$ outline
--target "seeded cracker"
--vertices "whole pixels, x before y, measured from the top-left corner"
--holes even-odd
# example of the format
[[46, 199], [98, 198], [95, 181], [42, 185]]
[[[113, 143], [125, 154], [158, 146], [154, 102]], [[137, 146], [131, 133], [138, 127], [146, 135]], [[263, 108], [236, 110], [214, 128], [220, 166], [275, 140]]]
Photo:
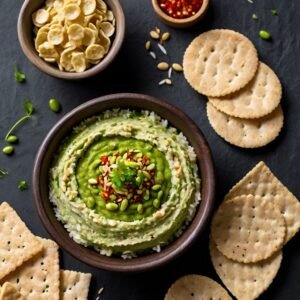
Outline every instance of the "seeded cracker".
[[219, 97], [224, 96], [239, 90], [245, 86], [254, 76], [256, 72], [258, 64], [257, 52], [254, 46], [250, 40], [241, 34], [230, 30], [212, 30], [204, 33], [195, 38], [188, 47], [184, 55], [183, 62], [184, 76], [192, 87], [200, 93], [212, 97]]
[[263, 200], [261, 196], [243, 195], [224, 202], [219, 207], [213, 218], [211, 229], [211, 235], [219, 251], [227, 257], [238, 262], [251, 263], [266, 259], [279, 250], [283, 246], [286, 230], [285, 220], [278, 207], [270, 201]]
[[54, 241], [39, 238], [39, 239], [43, 245], [43, 250], [42, 252], [25, 263], [14, 272], [8, 275], [4, 280], [10, 282], [16, 286], [17, 286], [20, 292], [26, 299], [35, 300], [59, 300], [59, 261], [58, 246]]
[[227, 292], [221, 285], [209, 278], [204, 276], [196, 275], [188, 275], [180, 278], [170, 287], [166, 295], [164, 300], [196, 300], [200, 299], [207, 300], [228, 300], [232, 299]]
[[287, 233], [285, 239], [285, 244], [299, 231], [300, 225], [300, 204], [297, 198], [280, 182], [266, 165], [264, 162], [260, 162], [239, 182], [233, 187], [225, 197], [225, 201], [240, 195], [249, 194], [261, 196], [265, 200], [271, 201], [278, 206], [285, 219], [287, 229]]
[[19, 266], [42, 250], [42, 244], [29, 230], [19, 217], [16, 212], [12, 209], [8, 203], [4, 202], [0, 205], [0, 275], [0, 280], [4, 278], [8, 274], [15, 270]]
[[60, 270], [60, 300], [75, 300], [73, 299], [82, 300], [87, 300], [88, 298], [89, 287], [91, 279], [91, 274], [87, 274], [73, 271], [64, 270]]
[[213, 265], [219, 277], [227, 288], [237, 299], [250, 300], [258, 298], [271, 284], [277, 273], [280, 267], [282, 259], [282, 251], [277, 252], [268, 259], [256, 263], [248, 264], [239, 263], [229, 259], [218, 250], [214, 242], [210, 238], [210, 254]]
[[283, 126], [284, 118], [280, 104], [271, 114], [258, 119], [242, 119], [229, 116], [218, 110], [209, 102], [207, 104], [207, 114], [209, 122], [218, 135], [219, 135], [231, 144], [244, 148], [258, 148], [266, 145], [275, 139], [279, 134]]
[[21, 295], [16, 287], [12, 284], [8, 282], [5, 282], [1, 288], [0, 286], [0, 300], [25, 300], [25, 298]]
[[244, 88], [237, 92], [221, 98], [209, 98], [209, 101], [219, 110], [230, 116], [248, 119], [258, 118], [270, 114], [279, 104], [281, 99], [282, 93], [281, 83], [273, 70], [261, 62], [260, 61], [258, 71], [253, 80]]

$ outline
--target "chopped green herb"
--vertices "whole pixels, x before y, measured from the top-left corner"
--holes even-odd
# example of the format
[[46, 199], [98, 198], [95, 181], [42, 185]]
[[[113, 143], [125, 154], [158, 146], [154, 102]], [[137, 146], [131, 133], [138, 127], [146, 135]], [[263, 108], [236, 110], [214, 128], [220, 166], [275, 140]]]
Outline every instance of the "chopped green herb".
[[4, 169], [0, 169], [0, 179], [4, 178], [7, 174], [8, 176], [8, 171]]
[[258, 20], [258, 16], [255, 14], [253, 14], [252, 17], [253, 20]]
[[34, 111], [34, 108], [31, 102], [27, 101], [25, 101], [24, 104], [24, 108], [26, 112], [26, 114], [15, 123], [8, 132], [5, 137], [5, 140], [8, 141], [8, 139], [11, 134], [16, 128], [17, 126], [27, 119], [30, 118]]
[[268, 31], [264, 30], [260, 30], [259, 33], [259, 35], [262, 39], [267, 40], [271, 39], [271, 35]]
[[20, 72], [17, 68], [17, 66], [15, 66], [14, 69], [14, 73], [16, 82], [22, 83], [26, 81], [26, 77], [24, 73]]
[[2, 151], [5, 155], [9, 155], [13, 154], [14, 150], [14, 147], [12, 146], [7, 146], [3, 148]]
[[28, 185], [26, 181], [23, 180], [19, 182], [18, 187], [19, 190], [23, 191], [28, 189]]
[[274, 9], [271, 10], [272, 14], [273, 15], [278, 15], [278, 10]]

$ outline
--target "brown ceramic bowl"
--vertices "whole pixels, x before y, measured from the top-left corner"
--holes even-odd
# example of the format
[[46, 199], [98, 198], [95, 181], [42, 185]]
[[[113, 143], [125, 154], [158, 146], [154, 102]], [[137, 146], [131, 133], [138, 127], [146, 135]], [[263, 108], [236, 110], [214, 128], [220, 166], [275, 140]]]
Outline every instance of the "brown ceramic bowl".
[[70, 80], [78, 80], [87, 78], [96, 75], [105, 69], [114, 59], [118, 53], [122, 45], [125, 34], [125, 17], [120, 2], [117, 0], [105, 0], [109, 7], [114, 13], [116, 21], [116, 29], [110, 50], [104, 58], [96, 65], [83, 72], [79, 73], [60, 71], [56, 65], [45, 62], [38, 54], [34, 45], [34, 39], [32, 17], [32, 13], [44, 5], [45, 0], [25, 0], [19, 14], [18, 23], [18, 36], [21, 47], [24, 53], [31, 62], [39, 69], [45, 73], [54, 77]]
[[210, 0], [203, 0], [203, 3], [200, 9], [194, 16], [182, 19], [177, 19], [172, 17], [168, 15], [161, 9], [159, 5], [158, 0], [152, 0], [152, 5], [154, 10], [160, 19], [165, 23], [170, 26], [177, 28], [184, 28], [192, 26], [196, 24], [203, 18], [206, 13], [208, 9]]
[[[166, 264], [174, 259], [188, 249], [199, 236], [209, 221], [213, 206], [214, 199], [215, 181], [213, 163], [209, 147], [203, 135], [194, 122], [184, 113], [173, 105], [167, 103], [150, 96], [135, 94], [114, 94], [94, 99], [79, 106], [63, 117], [52, 129], [48, 134], [42, 144], [37, 154], [34, 165], [32, 186], [34, 199], [38, 214], [47, 231], [60, 246], [76, 258], [92, 266], [107, 270], [123, 272], [137, 272], [149, 270]], [[48, 189], [48, 173], [54, 154], [58, 149], [63, 139], [70, 134], [72, 128], [86, 118], [99, 114], [104, 111], [113, 108], [145, 109], [155, 112], [168, 121], [173, 126], [180, 130], [188, 139], [190, 143], [194, 148], [198, 158], [199, 170], [202, 188], [201, 193], [202, 199], [194, 219], [181, 236], [176, 240], [167, 246], [159, 253], [155, 253], [128, 260], [124, 260], [121, 258], [102, 256], [94, 250], [80, 245], [73, 241], [63, 226], [56, 218], [54, 214], [53, 207], [49, 200]]]

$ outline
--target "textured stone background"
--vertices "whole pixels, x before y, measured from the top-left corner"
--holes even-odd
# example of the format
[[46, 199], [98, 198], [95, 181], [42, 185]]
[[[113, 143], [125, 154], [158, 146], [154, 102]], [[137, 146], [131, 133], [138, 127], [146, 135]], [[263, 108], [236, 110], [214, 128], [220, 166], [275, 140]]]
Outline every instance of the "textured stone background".
[[[16, 31], [17, 18], [23, 0], [12, 1], [4, 0], [0, 2], [0, 93], [0, 148], [4, 145], [3, 138], [7, 130], [23, 112], [23, 100], [30, 99], [37, 109], [34, 119], [21, 126], [16, 133], [20, 139], [20, 143], [16, 148], [16, 153], [11, 157], [6, 157], [0, 154], [0, 167], [8, 169], [11, 175], [0, 181], [0, 201], [6, 200], [14, 207], [35, 234], [48, 237], [36, 214], [30, 191], [21, 192], [16, 188], [20, 179], [30, 181], [34, 156], [45, 135], [60, 117], [81, 103], [98, 96], [119, 92], [139, 92], [159, 97], [180, 107], [197, 123], [207, 138], [213, 152], [218, 180], [216, 204], [220, 202], [226, 191], [260, 160], [264, 160], [273, 171], [295, 195], [300, 196], [299, 178], [300, 174], [299, 152], [300, 122], [300, 84], [298, 75], [300, 67], [299, 49], [300, 45], [299, 29], [300, 25], [300, 2], [296, 0], [283, 1], [269, 0], [260, 1], [256, 0], [251, 4], [246, 0], [213, 0], [209, 11], [202, 23], [190, 30], [177, 30], [168, 28], [157, 19], [152, 9], [150, 0], [122, 0], [126, 16], [126, 36], [124, 45], [118, 58], [103, 74], [83, 82], [70, 82], [54, 79], [42, 73], [29, 63], [19, 47]], [[159, 26], [163, 31], [170, 30], [171, 38], [167, 45], [170, 61], [181, 62], [184, 51], [191, 40], [200, 33], [212, 28], [229, 28], [241, 32], [250, 38], [256, 46], [261, 59], [275, 70], [282, 82], [284, 94], [282, 101], [285, 114], [285, 127], [277, 140], [266, 147], [256, 150], [246, 150], [237, 148], [228, 144], [215, 134], [207, 121], [205, 107], [206, 99], [192, 90], [181, 75], [175, 74], [173, 78], [174, 83], [172, 87], [165, 86], [159, 87], [158, 82], [163, 78], [163, 74], [156, 70], [156, 64], [144, 50], [144, 45], [150, 31], [155, 26]], [[95, 299], [99, 287], [105, 287], [101, 300], [133, 300], [162, 299], [170, 284], [181, 275], [192, 273], [207, 275], [220, 282], [212, 267], [208, 252], [208, 233], [206, 232], [186, 254], [168, 266], [158, 271], [142, 274], [118, 274], [94, 269], [77, 261], [63, 251], [61, 253], [62, 267], [92, 273], [93, 277], [90, 299]], [[282, 266], [274, 282], [261, 299], [299, 299], [300, 289], [299, 273], [300, 269], [299, 234], [285, 247]], [[20, 85], [13, 81], [13, 64], [18, 64], [27, 76], [27, 83]], [[63, 112], [57, 115], [48, 110], [48, 100], [53, 97], [57, 98], [63, 105]], [[264, 27], [272, 33], [273, 39], [269, 43], [258, 38], [258, 31]], [[280, 14], [274, 17], [269, 10], [277, 8]], [[250, 18], [254, 12], [260, 17], [256, 22]], [[161, 54], [160, 59], [166, 59]]]

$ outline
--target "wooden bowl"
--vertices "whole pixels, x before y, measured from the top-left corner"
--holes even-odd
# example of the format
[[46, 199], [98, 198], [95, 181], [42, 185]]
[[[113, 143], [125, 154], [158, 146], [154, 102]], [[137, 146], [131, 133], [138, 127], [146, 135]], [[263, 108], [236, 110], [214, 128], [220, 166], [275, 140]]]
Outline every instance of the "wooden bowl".
[[186, 28], [192, 26], [196, 24], [203, 18], [206, 13], [208, 9], [210, 0], [204, 0], [200, 9], [194, 16], [182, 19], [177, 19], [172, 17], [168, 15], [161, 9], [159, 5], [158, 0], [152, 0], [152, 5], [154, 9], [154, 10], [161, 20], [168, 25], [177, 28]]
[[29, 0], [25, 0], [19, 14], [17, 30], [18, 30], [18, 37], [22, 50], [29, 60], [39, 69], [45, 73], [54, 77], [70, 80], [78, 80], [94, 76], [102, 71], [114, 60], [122, 45], [125, 34], [125, 19], [122, 7], [118, 0], [105, 0], [109, 7], [114, 13], [116, 21], [116, 29], [110, 50], [104, 58], [97, 64], [83, 72], [79, 73], [60, 71], [56, 65], [45, 62], [38, 54], [34, 45], [34, 39], [32, 17], [32, 13], [44, 5], [45, 0], [39, 0], [33, 1]]
[[[34, 164], [32, 186], [35, 205], [39, 216], [43, 224], [50, 235], [59, 245], [74, 257], [92, 266], [108, 270], [122, 272], [137, 272], [149, 270], [166, 264], [174, 259], [188, 249], [199, 236], [209, 221], [213, 207], [215, 186], [214, 167], [209, 147], [203, 135], [196, 125], [188, 116], [175, 106], [149, 96], [137, 94], [114, 94], [95, 99], [85, 103], [76, 108], [66, 115], [53, 127], [44, 140], [38, 151]], [[198, 160], [201, 183], [201, 201], [199, 207], [193, 220], [180, 237], [157, 253], [150, 254], [129, 260], [124, 260], [121, 258], [103, 256], [91, 248], [87, 248], [75, 242], [69, 235], [62, 224], [56, 219], [52, 205], [49, 200], [48, 189], [48, 175], [50, 167], [54, 154], [58, 149], [63, 139], [70, 134], [72, 128], [86, 118], [99, 114], [105, 110], [114, 108], [144, 109], [156, 112], [163, 118], [168, 120], [171, 125], [175, 127], [185, 135], [195, 150]]]

